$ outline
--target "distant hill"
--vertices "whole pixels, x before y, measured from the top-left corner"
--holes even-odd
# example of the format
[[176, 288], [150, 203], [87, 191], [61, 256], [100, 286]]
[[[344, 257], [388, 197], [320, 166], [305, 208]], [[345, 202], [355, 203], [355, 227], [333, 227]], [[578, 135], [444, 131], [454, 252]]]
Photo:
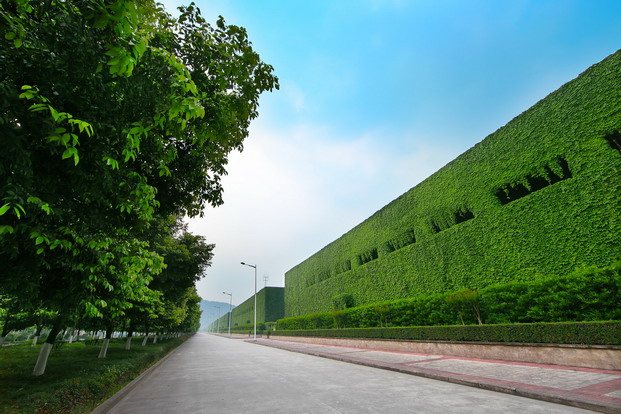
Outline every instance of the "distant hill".
[[[214, 301], [202, 300], [200, 306], [202, 313], [200, 322], [201, 324], [199, 331], [206, 331], [208, 327], [213, 321], [217, 320], [220, 316], [224, 315], [228, 312], [229, 308], [229, 303], [223, 302]], [[233, 309], [236, 307], [233, 305]], [[218, 311], [218, 307], [220, 308]]]

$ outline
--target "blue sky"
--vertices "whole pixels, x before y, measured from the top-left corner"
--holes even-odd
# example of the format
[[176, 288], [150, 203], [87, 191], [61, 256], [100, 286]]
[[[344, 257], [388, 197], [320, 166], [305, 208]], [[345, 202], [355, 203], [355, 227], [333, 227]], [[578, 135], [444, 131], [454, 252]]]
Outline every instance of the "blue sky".
[[[265, 62], [273, 65], [281, 83], [281, 90], [264, 96], [243, 153], [232, 154], [224, 194], [225, 204], [217, 209], [207, 209], [204, 218], [189, 220], [191, 229], [217, 244], [213, 265], [198, 286], [201, 297], [216, 300], [226, 299], [222, 290], [233, 291], [235, 304], [253, 294], [252, 270], [239, 265], [240, 260], [258, 264], [261, 287], [263, 275], [269, 275], [269, 285], [284, 285], [284, 272], [336, 238], [578, 74], [621, 47], [621, 1], [587, 0], [530, 1], [282, 0], [222, 0], [196, 2], [210, 22], [222, 14], [228, 23], [246, 27], [253, 45]], [[168, 10], [180, 2], [164, 1]]]

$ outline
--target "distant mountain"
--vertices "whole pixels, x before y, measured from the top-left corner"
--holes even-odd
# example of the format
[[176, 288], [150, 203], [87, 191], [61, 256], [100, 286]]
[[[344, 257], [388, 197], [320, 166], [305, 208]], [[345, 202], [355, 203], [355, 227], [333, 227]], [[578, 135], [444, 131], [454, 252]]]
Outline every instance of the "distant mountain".
[[[200, 306], [202, 313], [200, 322], [201, 324], [199, 331], [206, 331], [208, 327], [212, 322], [216, 320], [221, 316], [226, 314], [229, 310], [229, 303], [223, 302], [214, 301], [202, 300]], [[236, 307], [233, 305], [233, 309]]]

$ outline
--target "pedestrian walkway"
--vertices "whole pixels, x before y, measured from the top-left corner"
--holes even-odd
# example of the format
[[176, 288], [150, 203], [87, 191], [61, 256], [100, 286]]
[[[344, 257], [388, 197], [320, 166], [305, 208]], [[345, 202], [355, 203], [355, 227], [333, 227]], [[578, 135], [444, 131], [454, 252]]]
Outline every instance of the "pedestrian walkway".
[[609, 413], [621, 413], [621, 371], [581, 368], [566, 366], [493, 360], [484, 360], [450, 356], [388, 351], [340, 346], [314, 344], [259, 338], [255, 343], [281, 349], [379, 368], [507, 393]]

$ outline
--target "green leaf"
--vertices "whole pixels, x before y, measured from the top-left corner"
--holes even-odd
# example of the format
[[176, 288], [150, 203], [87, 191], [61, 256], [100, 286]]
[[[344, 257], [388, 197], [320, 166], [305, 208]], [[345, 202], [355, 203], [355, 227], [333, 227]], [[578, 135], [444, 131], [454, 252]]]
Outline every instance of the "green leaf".
[[9, 40], [13, 40], [16, 36], [16, 33], [14, 32], [7, 32], [5, 35], [5, 39]]
[[17, 37], [14, 41], [14, 45], [16, 48], [20, 48], [22, 45], [22, 39], [18, 38]]
[[75, 148], [71, 147], [65, 150], [62, 155], [62, 159], [66, 159], [72, 157], [75, 150]]
[[10, 204], [7, 203], [1, 207], [0, 208], [0, 216], [4, 215], [10, 208]]
[[46, 104], [37, 103], [30, 106], [29, 109], [32, 112], [38, 112], [42, 111], [47, 110], [48, 106], [47, 104]]
[[59, 117], [59, 113], [51, 106], [49, 106], [50, 113], [55, 122], [56, 121], [57, 121]]

